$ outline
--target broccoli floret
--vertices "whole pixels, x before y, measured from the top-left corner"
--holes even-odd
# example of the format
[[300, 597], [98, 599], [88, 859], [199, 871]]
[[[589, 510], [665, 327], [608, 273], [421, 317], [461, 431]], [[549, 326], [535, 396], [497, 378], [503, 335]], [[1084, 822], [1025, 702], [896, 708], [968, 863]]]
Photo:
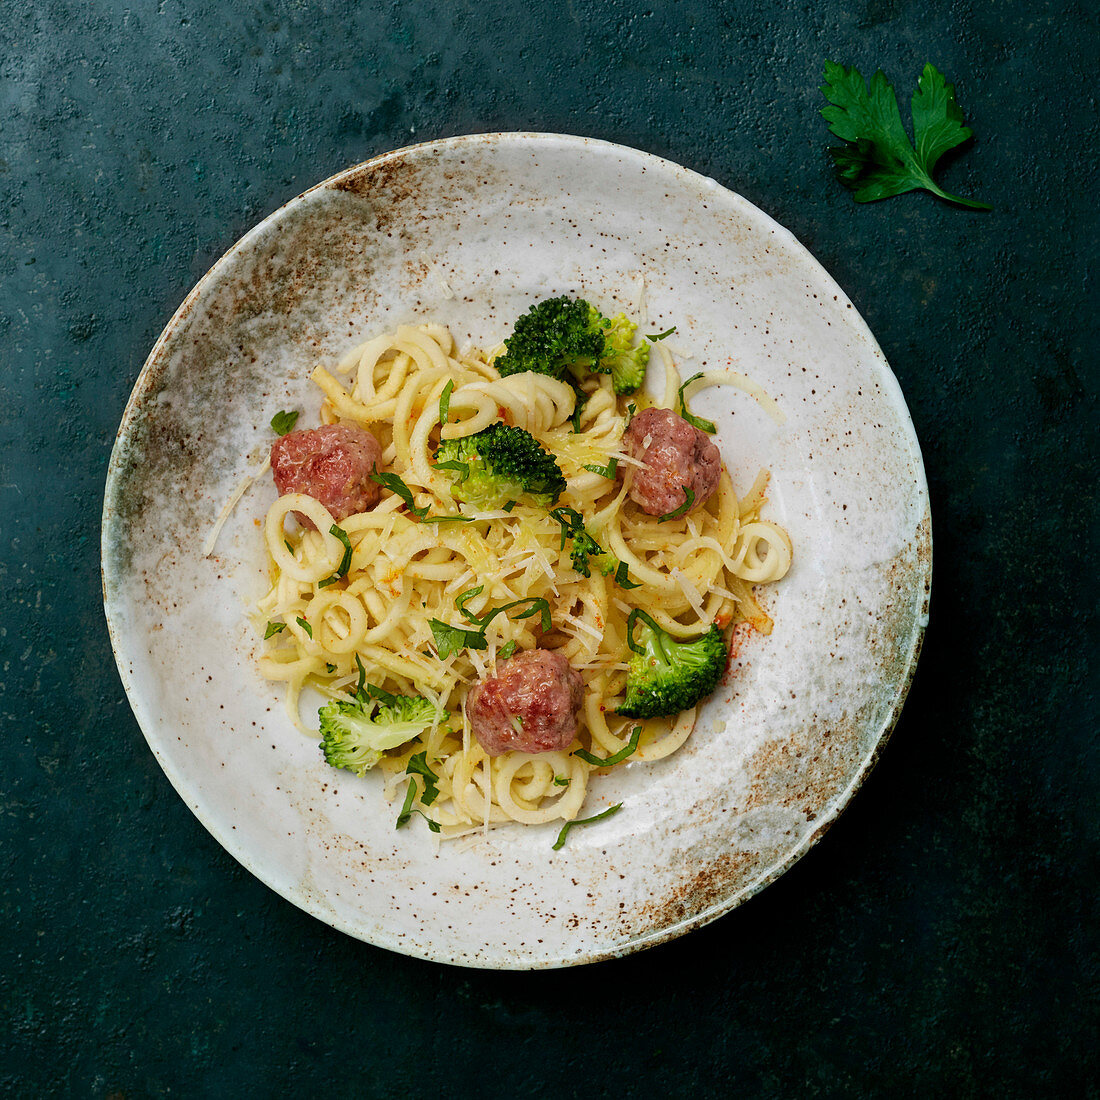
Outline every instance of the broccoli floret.
[[[727, 651], [721, 631], [714, 624], [700, 638], [681, 642], [662, 630], [647, 612], [634, 609], [627, 620], [627, 640], [632, 653], [629, 665], [625, 699], [617, 713], [636, 718], [646, 718], [676, 714], [693, 706], [714, 690], [726, 667]], [[639, 618], [644, 626], [640, 645], [634, 638], [634, 628]]]
[[563, 296], [542, 301], [530, 307], [529, 311], [516, 320], [512, 336], [505, 341], [506, 352], [493, 362], [502, 377], [529, 371], [561, 379], [569, 368], [582, 376], [596, 365], [604, 348], [605, 338], [601, 326], [591, 320], [593, 310], [586, 301]]
[[644, 379], [649, 356], [649, 345], [644, 342], [636, 347], [632, 345], [637, 326], [621, 313], [612, 318], [599, 318], [604, 332], [605, 345], [595, 369], [599, 372], [611, 374], [614, 391], [618, 395], [631, 395], [640, 387]]
[[377, 691], [378, 698], [369, 699], [360, 693], [354, 701], [334, 700], [319, 709], [322, 750], [326, 761], [333, 767], [347, 769], [360, 776], [379, 762], [385, 750], [395, 748], [422, 734], [443, 717], [445, 712], [427, 699], [417, 696], [406, 696]]
[[521, 428], [495, 423], [472, 435], [462, 438], [443, 441], [436, 452], [436, 468], [453, 479], [452, 494], [456, 499], [483, 509], [494, 509], [526, 496], [542, 507], [550, 507], [566, 487], [566, 481], [553, 455], [543, 449], [530, 433]]
[[593, 371], [611, 374], [616, 394], [634, 393], [643, 381], [649, 353], [648, 344], [632, 347], [636, 326], [621, 313], [610, 319], [584, 300], [562, 296], [537, 303], [516, 321], [512, 336], [505, 341], [506, 352], [493, 363], [502, 377], [528, 371], [563, 379], [568, 371], [576, 380]]

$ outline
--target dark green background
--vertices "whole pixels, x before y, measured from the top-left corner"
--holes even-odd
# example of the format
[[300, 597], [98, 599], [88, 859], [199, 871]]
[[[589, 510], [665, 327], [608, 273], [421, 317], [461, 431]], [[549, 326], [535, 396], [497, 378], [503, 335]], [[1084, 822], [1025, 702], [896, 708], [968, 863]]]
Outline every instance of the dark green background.
[[[284, 4], [0, 0], [0, 580], [0, 745], [0, 1093], [22, 1096], [431, 1095], [477, 1090], [480, 1096], [766, 1095], [1097, 1095], [1097, 742], [1089, 647], [1095, 643], [1095, 453], [1098, 26], [1094, 7], [1071, 3], [886, 0], [767, 3], [528, 1]], [[674, 944], [596, 967], [532, 974], [467, 972], [395, 956], [338, 934], [275, 896], [221, 851], [173, 792], [139, 734], [115, 673], [99, 602], [98, 531], [104, 473], [123, 406], [150, 346], [191, 285], [248, 227], [315, 181], [381, 151], [441, 135], [527, 128], [597, 136], [652, 151], [720, 180], [790, 227], [836, 277], [866, 318], [898, 375], [924, 448], [934, 512], [935, 576], [931, 625], [911, 698], [882, 761], [843, 817], [808, 858], [740, 910]], [[994, 203], [993, 214], [966, 213], [919, 193], [859, 208], [829, 175], [818, 85], [825, 58], [886, 70], [906, 99], [928, 59], [954, 80], [978, 141], [943, 167], [944, 186]]]

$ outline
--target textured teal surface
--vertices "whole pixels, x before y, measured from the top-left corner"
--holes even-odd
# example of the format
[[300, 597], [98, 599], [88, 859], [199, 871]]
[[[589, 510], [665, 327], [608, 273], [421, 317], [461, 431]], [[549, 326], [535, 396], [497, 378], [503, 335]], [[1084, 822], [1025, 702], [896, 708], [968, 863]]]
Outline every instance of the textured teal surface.
[[[1096, 643], [1095, 460], [1098, 18], [1083, 4], [906, 0], [801, 4], [618, 2], [210, 3], [0, 2], [0, 572], [6, 597], [0, 628], [0, 859], [0, 1093], [19, 1096], [430, 1095], [462, 1087], [486, 1096], [759, 1095], [1089, 1095], [1098, 1073], [1096, 682], [1087, 661]], [[498, 129], [536, 129], [598, 136], [666, 156], [738, 190], [796, 233], [840, 282], [870, 324], [900, 380], [924, 448], [935, 520], [936, 570], [931, 627], [909, 703], [882, 761], [840, 821], [808, 857], [748, 905], [686, 939], [612, 964], [526, 975], [467, 972], [404, 959], [341, 936], [282, 901], [223, 854], [170, 787], [143, 741], [119, 685], [102, 620], [97, 530], [108, 452], [129, 391], [153, 340], [197, 277], [254, 222], [312, 183], [373, 154], [421, 139]], [[953, 79], [979, 140], [943, 167], [944, 186], [994, 204], [988, 216], [953, 209], [922, 193], [858, 208], [830, 176], [818, 86], [824, 58], [885, 70], [905, 94], [928, 59]]]

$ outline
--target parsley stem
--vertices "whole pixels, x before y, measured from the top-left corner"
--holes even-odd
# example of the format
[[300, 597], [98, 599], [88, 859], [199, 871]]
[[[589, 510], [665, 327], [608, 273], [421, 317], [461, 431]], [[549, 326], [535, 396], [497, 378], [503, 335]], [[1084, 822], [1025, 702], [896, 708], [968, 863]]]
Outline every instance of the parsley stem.
[[635, 726], [628, 744], [607, 758], [601, 758], [582, 749], [576, 750], [573, 755], [588, 763], [598, 767], [609, 767], [617, 764], [626, 759], [635, 752], [638, 746], [642, 730], [642, 726]]
[[694, 502], [695, 497], [695, 493], [688, 485], [681, 486], [685, 494], [685, 501], [676, 509], [657, 518], [659, 524], [682, 516], [688, 512]]
[[400, 828], [407, 823], [411, 816], [412, 806], [416, 796], [417, 790], [417, 783], [414, 777], [410, 777], [403, 804], [398, 816], [395, 828]]
[[977, 210], [989, 211], [994, 208], [990, 205], [979, 201], [966, 198], [949, 193], [944, 191], [932, 182], [929, 177], [926, 187], [936, 195], [944, 200]]
[[591, 817], [566, 822], [560, 831], [556, 841], [552, 846], [552, 850], [559, 850], [564, 846], [568, 833], [574, 826], [585, 825], [598, 821], [611, 816], [618, 812], [622, 807], [622, 803], [617, 803], [600, 813]]

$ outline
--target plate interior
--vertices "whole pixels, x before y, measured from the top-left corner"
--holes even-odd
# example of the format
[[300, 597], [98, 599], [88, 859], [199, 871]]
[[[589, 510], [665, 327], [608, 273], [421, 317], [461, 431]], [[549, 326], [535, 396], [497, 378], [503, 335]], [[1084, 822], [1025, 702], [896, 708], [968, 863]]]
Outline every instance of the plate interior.
[[[274, 890], [324, 921], [365, 940], [412, 955], [475, 966], [518, 968], [571, 964], [624, 953], [693, 928], [727, 911], [781, 872], [812, 843], [857, 788], [901, 708], [926, 623], [932, 558], [928, 498], [919, 448], [899, 387], [867, 327], [837, 285], [790, 234], [738, 195], [665, 160], [606, 143], [554, 135], [498, 133], [413, 146], [350, 169], [293, 200], [242, 239], [200, 282], [160, 337], [138, 380], [112, 454], [104, 508], [103, 565], [106, 614], [122, 678], [144, 735], [179, 793], [221, 844]], [[320, 396], [307, 378], [316, 363], [333, 364], [350, 346], [399, 323], [432, 320], [449, 324], [460, 344], [493, 345], [532, 301], [557, 293], [581, 294], [609, 313], [624, 309], [650, 333], [675, 325], [681, 373], [732, 366], [763, 385], [787, 415], [777, 426], [745, 395], [726, 388], [706, 391], [695, 404], [718, 424], [718, 441], [737, 488], [743, 492], [762, 465], [773, 472], [766, 515], [787, 526], [796, 549], [791, 574], [764, 597], [777, 626], [770, 637], [749, 635], [685, 747], [665, 762], [624, 766], [591, 784], [586, 813], [622, 800], [624, 811], [551, 851], [556, 828], [512, 826], [441, 846], [419, 823], [395, 832], [396, 807], [383, 801], [381, 779], [335, 772], [287, 721], [279, 690], [254, 670], [258, 641], [246, 616], [265, 586], [259, 523], [276, 494], [269, 476], [250, 489], [233, 512], [210, 559], [201, 549], [218, 513], [245, 473], [262, 463], [272, 438], [268, 421], [281, 408], [304, 408], [299, 427], [315, 423]]]

